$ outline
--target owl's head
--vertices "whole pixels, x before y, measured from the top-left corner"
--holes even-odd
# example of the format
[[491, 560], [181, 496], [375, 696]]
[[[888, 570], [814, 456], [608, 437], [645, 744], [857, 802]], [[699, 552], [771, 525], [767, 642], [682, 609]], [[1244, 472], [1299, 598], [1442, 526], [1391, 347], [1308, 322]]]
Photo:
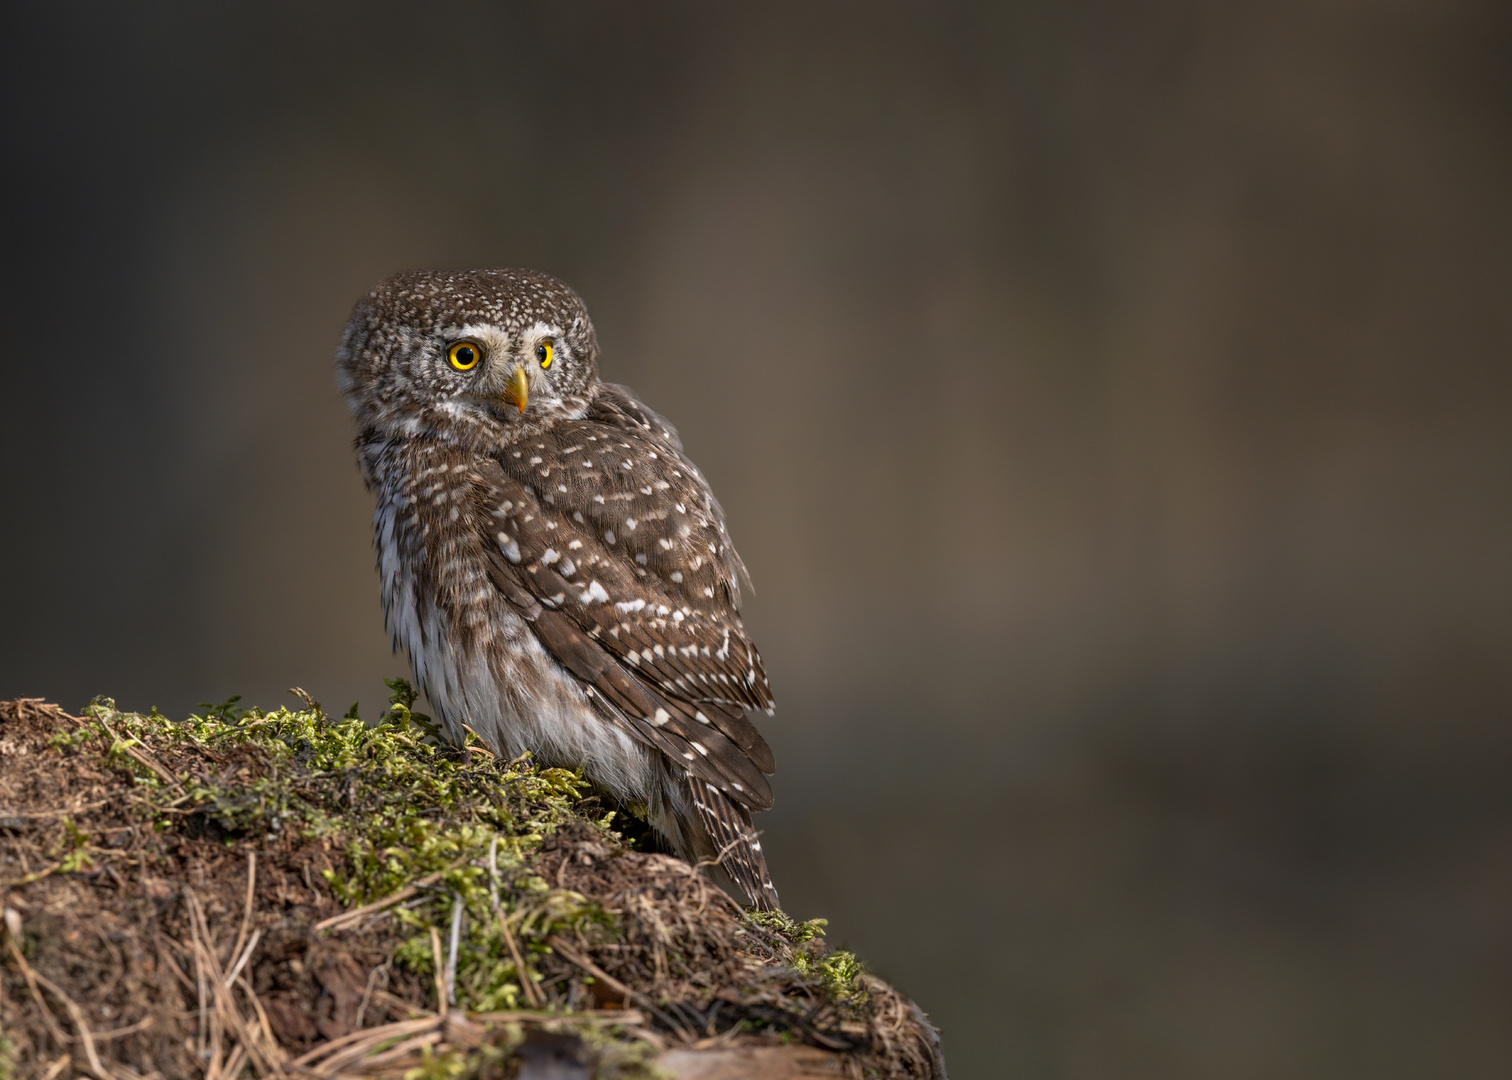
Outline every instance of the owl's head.
[[426, 433], [508, 442], [567, 415], [581, 415], [597, 379], [597, 341], [584, 303], [571, 289], [548, 275], [525, 269], [490, 269], [459, 272], [406, 272], [383, 279], [356, 305], [337, 352], [338, 382], [360, 427], [398, 438]]

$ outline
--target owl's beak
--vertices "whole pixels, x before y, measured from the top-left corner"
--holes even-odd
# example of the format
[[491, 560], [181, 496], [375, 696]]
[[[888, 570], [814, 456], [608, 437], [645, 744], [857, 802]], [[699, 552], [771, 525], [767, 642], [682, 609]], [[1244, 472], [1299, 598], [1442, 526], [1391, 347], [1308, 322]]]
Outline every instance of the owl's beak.
[[515, 370], [506, 384], [502, 392], [503, 399], [510, 404], [515, 405], [521, 414], [525, 411], [528, 401], [528, 379], [524, 368], [520, 367]]

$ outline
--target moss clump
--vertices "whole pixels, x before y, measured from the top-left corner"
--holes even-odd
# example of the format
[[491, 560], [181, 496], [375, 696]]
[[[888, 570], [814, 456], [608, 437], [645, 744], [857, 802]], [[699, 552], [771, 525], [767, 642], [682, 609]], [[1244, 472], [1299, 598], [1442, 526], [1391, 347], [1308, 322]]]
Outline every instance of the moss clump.
[[934, 1075], [928, 1030], [895, 992], [865, 972], [852, 954], [825, 948], [822, 919], [799, 923], [780, 913], [748, 913], [681, 861], [635, 850], [577, 772], [497, 759], [473, 736], [462, 747], [443, 744], [406, 684], [395, 681], [388, 710], [368, 724], [352, 709], [338, 719], [301, 691], [302, 709], [244, 709], [234, 697], [183, 721], [121, 710], [102, 697], [75, 718], [35, 701], [0, 703], [0, 889], [6, 920], [0, 977], [0, 1077], [45, 1072], [68, 1055], [78, 1071], [97, 1071], [90, 1054], [146, 1074], [361, 1074], [417, 1078], [506, 1076], [539, 1039], [563, 1040], [602, 1077], [649, 1076], [661, 1051], [710, 1039], [802, 1041], [846, 1055], [854, 1069], [880, 1076]]

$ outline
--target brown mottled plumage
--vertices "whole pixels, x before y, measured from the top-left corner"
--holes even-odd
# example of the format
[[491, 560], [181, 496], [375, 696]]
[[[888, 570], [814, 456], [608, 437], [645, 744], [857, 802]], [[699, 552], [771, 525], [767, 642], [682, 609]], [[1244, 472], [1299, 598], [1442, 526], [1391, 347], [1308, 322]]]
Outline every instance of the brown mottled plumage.
[[777, 900], [749, 814], [771, 806], [772, 753], [746, 713], [774, 705], [761, 659], [738, 617], [741, 564], [706, 481], [684, 454], [675, 430], [625, 389], [597, 379], [597, 341], [582, 300], [554, 278], [527, 270], [481, 270], [456, 273], [406, 273], [382, 280], [355, 309], [338, 352], [339, 380], [358, 424], [357, 452], [376, 502], [375, 532], [386, 622], [453, 739], [469, 726], [501, 753], [531, 752], [544, 763], [581, 768], [593, 783], [628, 805], [643, 806], [653, 827], [686, 859], [715, 860], [756, 905], [775, 908]]

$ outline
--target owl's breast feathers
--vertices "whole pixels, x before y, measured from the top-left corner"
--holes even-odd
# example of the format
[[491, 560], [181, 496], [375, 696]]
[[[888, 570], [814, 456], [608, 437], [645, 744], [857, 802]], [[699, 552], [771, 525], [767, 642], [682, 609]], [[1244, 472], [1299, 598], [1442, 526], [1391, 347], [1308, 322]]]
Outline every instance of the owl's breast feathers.
[[[450, 468], [430, 466], [471, 487], [454, 491], [450, 509], [433, 517], [424, 537], [431, 565], [453, 565], [471, 553], [482, 563], [478, 568], [554, 659], [610, 707], [600, 711], [686, 770], [750, 810], [768, 809], [773, 801], [767, 777], [775, 768], [770, 748], [744, 714], [751, 709], [771, 711], [773, 700], [763, 664], [737, 613], [741, 567], [725, 529], [722, 513], [697, 469], [683, 456], [674, 430], [619, 387], [603, 386], [585, 414], [483, 455], [470, 454]], [[470, 609], [476, 590], [470, 580], [463, 589], [419, 590]], [[453, 625], [466, 624], [470, 611], [454, 611]]]

